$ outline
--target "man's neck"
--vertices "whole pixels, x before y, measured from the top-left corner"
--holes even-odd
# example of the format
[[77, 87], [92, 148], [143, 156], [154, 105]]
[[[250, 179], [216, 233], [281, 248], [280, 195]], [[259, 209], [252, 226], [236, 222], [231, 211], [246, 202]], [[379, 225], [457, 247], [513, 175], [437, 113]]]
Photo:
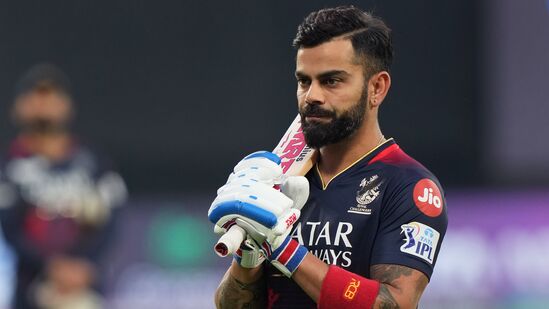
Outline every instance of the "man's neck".
[[370, 124], [366, 123], [361, 127], [352, 135], [348, 138], [338, 143], [325, 146], [320, 149], [320, 156], [318, 166], [321, 176], [326, 183], [362, 157], [385, 141], [385, 139], [377, 122]]

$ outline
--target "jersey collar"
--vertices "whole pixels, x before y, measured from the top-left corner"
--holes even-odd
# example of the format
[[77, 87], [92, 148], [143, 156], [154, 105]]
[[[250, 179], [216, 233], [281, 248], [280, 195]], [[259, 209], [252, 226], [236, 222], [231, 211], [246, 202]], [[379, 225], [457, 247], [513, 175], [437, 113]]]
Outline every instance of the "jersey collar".
[[383, 151], [393, 145], [397, 145], [393, 138], [389, 138], [384, 142], [374, 148], [368, 152], [344, 169], [338, 173], [331, 179], [325, 183], [321, 176], [320, 172], [318, 168], [318, 161], [315, 165], [315, 172], [323, 191], [327, 189], [329, 184], [339, 177], [342, 174], [350, 170], [361, 167], [361, 166], [368, 165], [371, 161], [375, 161], [376, 157], [383, 154]]

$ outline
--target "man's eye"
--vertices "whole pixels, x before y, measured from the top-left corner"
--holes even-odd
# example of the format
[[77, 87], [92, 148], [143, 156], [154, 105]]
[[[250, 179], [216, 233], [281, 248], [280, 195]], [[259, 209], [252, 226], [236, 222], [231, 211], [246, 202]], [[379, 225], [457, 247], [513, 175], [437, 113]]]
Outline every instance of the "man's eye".
[[333, 78], [328, 78], [330, 79], [326, 79], [324, 82], [326, 85], [333, 86], [337, 85], [340, 81], [340, 80]]
[[306, 86], [310, 84], [310, 81], [306, 79], [297, 79], [298, 85], [302, 86]]

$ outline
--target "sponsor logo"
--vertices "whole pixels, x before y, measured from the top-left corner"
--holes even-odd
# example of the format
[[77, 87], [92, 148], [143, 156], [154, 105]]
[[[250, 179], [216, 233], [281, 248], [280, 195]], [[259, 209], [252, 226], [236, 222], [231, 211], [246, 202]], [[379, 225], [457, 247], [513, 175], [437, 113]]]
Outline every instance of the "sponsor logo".
[[309, 248], [309, 252], [327, 264], [333, 265], [337, 265], [341, 267], [350, 267], [352, 263], [352, 249], [351, 236], [353, 229], [353, 225], [349, 222], [326, 222], [298, 222], [295, 226], [290, 236], [301, 244]]
[[431, 264], [433, 263], [433, 259], [436, 251], [440, 234], [434, 229], [424, 224], [416, 222], [410, 222], [412, 223], [405, 224], [401, 226], [402, 232], [405, 236], [404, 243], [400, 248], [401, 252], [413, 255], [422, 259]]
[[356, 201], [358, 204], [347, 211], [349, 213], [353, 213], [365, 215], [370, 215], [372, 210], [372, 209], [367, 206], [375, 200], [379, 196], [380, 192], [380, 187], [383, 182], [378, 175], [374, 175], [369, 178], [364, 178], [360, 184], [360, 188], [357, 192]]
[[348, 285], [344, 293], [344, 298], [351, 301], [352, 300], [353, 300], [357, 292], [361, 282], [353, 278], [351, 278], [351, 280]]
[[297, 220], [297, 217], [295, 213], [293, 213], [285, 222], [287, 226], [286, 228], [288, 228], [294, 224]]
[[417, 182], [414, 188], [413, 192], [413, 196], [414, 202], [418, 209], [426, 215], [431, 217], [435, 217], [439, 215], [442, 211], [443, 207], [443, 201], [441, 192], [437, 185], [431, 179], [425, 178]]

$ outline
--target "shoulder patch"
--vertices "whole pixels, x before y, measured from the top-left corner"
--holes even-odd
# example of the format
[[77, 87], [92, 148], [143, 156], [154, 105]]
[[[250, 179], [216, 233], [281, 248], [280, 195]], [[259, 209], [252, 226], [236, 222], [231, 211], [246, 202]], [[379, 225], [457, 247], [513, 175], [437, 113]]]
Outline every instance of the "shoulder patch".
[[402, 232], [400, 233], [404, 233], [405, 239], [404, 238], [405, 243], [400, 247], [400, 251], [420, 258], [432, 264], [438, 244], [440, 233], [434, 229], [424, 224], [417, 222], [410, 222], [412, 223], [405, 224], [401, 226]]
[[441, 192], [435, 182], [427, 178], [423, 178], [417, 182], [414, 188], [413, 193], [413, 199], [415, 204], [421, 212], [430, 217], [436, 217], [440, 215], [442, 211], [443, 207], [443, 200]]

